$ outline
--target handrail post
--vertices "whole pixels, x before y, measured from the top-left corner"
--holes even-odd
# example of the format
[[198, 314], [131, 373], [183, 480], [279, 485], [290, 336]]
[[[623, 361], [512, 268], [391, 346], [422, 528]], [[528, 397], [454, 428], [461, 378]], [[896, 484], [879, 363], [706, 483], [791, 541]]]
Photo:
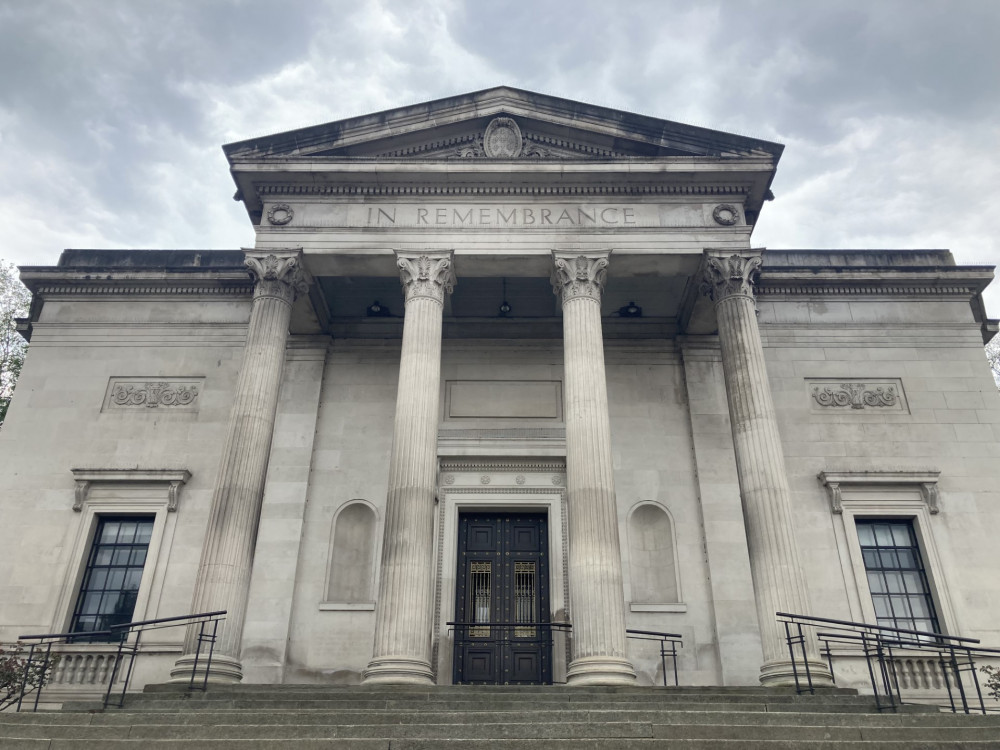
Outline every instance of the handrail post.
[[666, 639], [661, 638], [659, 642], [660, 646], [661, 664], [663, 672], [663, 686], [667, 688], [666, 654]]
[[217, 640], [217, 634], [219, 619], [212, 619], [213, 628], [209, 643], [209, 651], [204, 678], [203, 677], [202, 691], [207, 693], [207, 688], [214, 651], [214, 647]]
[[46, 645], [46, 650], [40, 675], [38, 684], [35, 691], [36, 693], [32, 711], [37, 712], [38, 707], [42, 691], [48, 671], [50, 660], [52, 643], [48, 642]]
[[[138, 655], [141, 636], [143, 631], [139, 628], [136, 632], [136, 638], [134, 643], [130, 647], [130, 652], [129, 656], [130, 660], [123, 684], [122, 691], [119, 700], [119, 708], [124, 707], [125, 697], [134, 667], [135, 661]], [[123, 643], [128, 637], [131, 631], [126, 631]]]
[[112, 669], [107, 689], [104, 700], [103, 707], [107, 708], [110, 702], [110, 697], [119, 668], [122, 657], [123, 639], [119, 639], [118, 648], [116, 654], [114, 665]]
[[23, 670], [22, 681], [15, 713], [20, 711], [28, 680], [35, 647], [35, 644], [31, 644], [29, 648], [29, 656]]
[[955, 647], [950, 645], [949, 650], [950, 661], [955, 675], [956, 686], [959, 692], [962, 704], [964, 714], [970, 714], [968, 702], [955, 653]]
[[974, 662], [971, 648], [967, 648], [966, 651], [969, 662], [969, 669], [972, 675], [979, 703], [980, 711], [985, 715], [987, 712], [983, 698], [980, 684]]
[[887, 645], [889, 670], [891, 674], [890, 678], [891, 682], [891, 687], [894, 687], [894, 694], [899, 705], [903, 705], [899, 677], [891, 646]]

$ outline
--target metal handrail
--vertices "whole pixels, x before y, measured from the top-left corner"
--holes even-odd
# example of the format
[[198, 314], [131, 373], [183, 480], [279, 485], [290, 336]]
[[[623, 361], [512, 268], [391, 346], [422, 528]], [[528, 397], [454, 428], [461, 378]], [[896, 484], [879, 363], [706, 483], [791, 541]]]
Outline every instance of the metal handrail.
[[[661, 664], [663, 669], [663, 685], [667, 688], [667, 673], [666, 660], [668, 656], [671, 658], [674, 678], [673, 683], [675, 687], [679, 685], [677, 657], [677, 650], [678, 644], [683, 648], [683, 638], [681, 634], [633, 629], [626, 629], [626, 637], [635, 640], [647, 640], [658, 641], [660, 645]], [[668, 642], [670, 646], [669, 652], [667, 648]]]
[[[980, 713], [987, 712], [975, 666], [975, 657], [1000, 656], [1000, 649], [979, 646], [980, 639], [955, 636], [942, 633], [879, 625], [868, 623], [777, 612], [776, 617], [784, 626], [797, 692], [815, 692], [806, 646], [806, 637], [802, 627], [813, 628], [830, 672], [834, 677], [832, 644], [840, 644], [860, 650], [865, 659], [877, 709], [895, 711], [904, 703], [895, 659], [899, 657], [899, 651], [916, 652], [932, 655], [938, 662], [949, 698], [951, 712], [971, 713], [973, 709], [962, 676], [963, 671], [971, 674]], [[807, 686], [802, 686], [796, 654], [796, 646], [802, 655], [802, 670]], [[958, 695], [959, 705], [952, 687], [952, 678]], [[820, 625], [834, 632], [818, 631]]]
[[454, 627], [501, 627], [505, 626], [518, 627], [553, 627], [559, 629], [572, 629], [572, 624], [564, 622], [511, 622], [507, 621], [501, 622], [497, 621], [483, 622], [449, 621], [444, 624]]
[[[103, 702], [106, 709], [111, 702], [111, 694], [125, 656], [130, 659], [116, 707], [122, 708], [138, 652], [142, 633], [146, 631], [179, 626], [199, 625], [196, 649], [189, 689], [206, 690], [219, 624], [225, 618], [226, 610], [217, 611], [130, 622], [111, 626], [108, 630], [85, 632], [20, 635], [18, 641], [30, 641], [28, 658], [25, 665], [16, 711], [20, 712], [27, 689], [27, 684], [36, 650], [45, 647], [44, 656], [41, 663], [41, 674], [45, 675], [49, 669], [52, 646], [77, 641], [83, 638], [106, 638], [109, 642], [117, 640], [118, 646]], [[203, 644], [209, 646], [203, 682], [199, 687], [194, 684]], [[35, 687], [35, 697], [32, 710], [37, 711], [45, 679]], [[136, 636], [132, 643], [127, 643], [132, 633]], [[205, 632], [208, 625], [212, 626], [211, 633]]]

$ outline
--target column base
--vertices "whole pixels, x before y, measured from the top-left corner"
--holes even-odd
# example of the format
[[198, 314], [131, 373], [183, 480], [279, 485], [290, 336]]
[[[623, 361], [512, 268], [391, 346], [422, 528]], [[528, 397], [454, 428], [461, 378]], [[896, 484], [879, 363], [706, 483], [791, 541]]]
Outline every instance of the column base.
[[[796, 686], [795, 674], [798, 674], [800, 689], [808, 686], [805, 670], [805, 665], [800, 661], [796, 661], [794, 671], [791, 660], [774, 660], [761, 666], [759, 679], [761, 685], [767, 687], [777, 687]], [[813, 687], [822, 688], [834, 687], [834, 682], [827, 663], [816, 659], [809, 659], [808, 664]]]
[[434, 685], [434, 675], [429, 662], [405, 657], [380, 657], [372, 660], [362, 674], [364, 684]]
[[609, 685], [634, 685], [636, 680], [635, 672], [630, 662], [626, 659], [611, 657], [586, 657], [579, 659], [573, 660], [569, 666], [567, 673], [567, 685], [572, 686]]
[[192, 681], [192, 671], [195, 670], [194, 683], [198, 685], [202, 684], [205, 678], [206, 668], [208, 669], [208, 684], [231, 684], [240, 683], [243, 677], [241, 661], [230, 656], [213, 654], [210, 666], [206, 654], [202, 654], [198, 657], [197, 665], [195, 669], [195, 654], [185, 654], [177, 660], [170, 674], [170, 683], [188, 683]]

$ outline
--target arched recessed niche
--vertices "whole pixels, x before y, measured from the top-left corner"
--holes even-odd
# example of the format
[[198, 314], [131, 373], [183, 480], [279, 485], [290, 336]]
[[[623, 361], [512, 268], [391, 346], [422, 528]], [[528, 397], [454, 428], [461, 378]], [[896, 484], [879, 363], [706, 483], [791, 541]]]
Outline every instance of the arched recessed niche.
[[377, 517], [373, 508], [364, 501], [352, 501], [343, 507], [336, 517], [334, 524], [330, 567], [326, 597], [327, 602], [342, 604], [363, 604], [374, 602], [374, 584]]
[[673, 524], [667, 511], [661, 506], [654, 503], [641, 503], [632, 510], [628, 523], [629, 556], [632, 599], [633, 604], [665, 604], [680, 602], [674, 542]]

